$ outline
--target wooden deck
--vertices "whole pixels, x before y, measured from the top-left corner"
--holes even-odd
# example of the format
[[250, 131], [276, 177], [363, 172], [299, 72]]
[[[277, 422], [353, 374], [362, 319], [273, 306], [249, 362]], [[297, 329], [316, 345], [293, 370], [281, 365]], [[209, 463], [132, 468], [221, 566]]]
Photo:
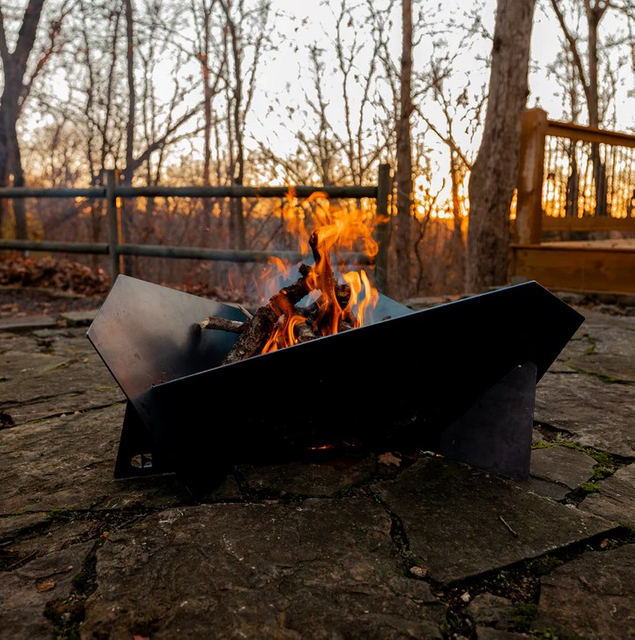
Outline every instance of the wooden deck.
[[[511, 270], [512, 279], [534, 279], [550, 289], [588, 293], [635, 294], [635, 139], [633, 135], [549, 120], [544, 109], [528, 109], [523, 116], [520, 148], [516, 216], [512, 221]], [[625, 235], [626, 239], [551, 242], [552, 237], [566, 237], [568, 232], [584, 233], [588, 236]]]
[[609, 240], [545, 242], [533, 245], [515, 244], [511, 246], [511, 272], [513, 277], [535, 280], [547, 288], [565, 291], [576, 291], [588, 293], [604, 293], [634, 295], [635, 291], [635, 238]]

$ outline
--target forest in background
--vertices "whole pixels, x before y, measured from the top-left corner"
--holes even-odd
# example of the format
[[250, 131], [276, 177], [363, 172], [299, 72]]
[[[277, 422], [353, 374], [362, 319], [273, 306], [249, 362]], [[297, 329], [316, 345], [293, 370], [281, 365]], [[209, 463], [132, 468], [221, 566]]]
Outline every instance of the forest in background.
[[[407, 0], [335, 0], [306, 3], [264, 0], [68, 0], [2, 1], [0, 15], [0, 58], [2, 62], [2, 96], [0, 100], [0, 186], [96, 186], [104, 183], [104, 169], [118, 169], [123, 185], [375, 185], [379, 163], [390, 163], [395, 177], [392, 205], [391, 270], [396, 297], [463, 292], [465, 285], [467, 223], [470, 206], [468, 183], [485, 130], [497, 4], [491, 1], [442, 3]], [[632, 132], [633, 87], [635, 75], [635, 9], [628, 0], [546, 0], [512, 3], [499, 0], [498, 7], [515, 4], [531, 12], [523, 32], [511, 36], [531, 40], [528, 104], [546, 107], [551, 118]], [[156, 199], [124, 202], [124, 239], [129, 242], [245, 249], [298, 249], [292, 229], [321, 220], [327, 207], [361, 209], [371, 225], [374, 203], [279, 200]], [[0, 201], [0, 234], [4, 237], [100, 242], [107, 233], [102, 201], [76, 200]], [[245, 289], [261, 268], [151, 258], [127, 258], [127, 272], [155, 281]], [[85, 258], [93, 267], [101, 267], [101, 258]], [[298, 15], [296, 4], [312, 5]]]

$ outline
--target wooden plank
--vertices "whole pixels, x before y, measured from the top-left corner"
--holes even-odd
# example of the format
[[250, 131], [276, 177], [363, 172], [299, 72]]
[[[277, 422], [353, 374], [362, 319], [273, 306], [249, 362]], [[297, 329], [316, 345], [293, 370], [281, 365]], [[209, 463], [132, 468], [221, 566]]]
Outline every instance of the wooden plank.
[[635, 137], [629, 134], [569, 123], [549, 120], [548, 122], [547, 135], [585, 141], [595, 143], [599, 143], [627, 147], [631, 148], [635, 147]]
[[635, 294], [635, 249], [608, 249], [585, 247], [581, 248], [573, 246], [564, 247], [537, 245], [511, 246], [512, 258], [512, 276], [523, 277], [529, 280], [534, 280], [551, 290], [562, 290], [586, 292], [602, 292], [620, 294]]
[[580, 218], [572, 217], [560, 217], [548, 216], [542, 215], [542, 231], [607, 231], [611, 230], [624, 231], [635, 231], [635, 217], [624, 218], [608, 217], [584, 217]]

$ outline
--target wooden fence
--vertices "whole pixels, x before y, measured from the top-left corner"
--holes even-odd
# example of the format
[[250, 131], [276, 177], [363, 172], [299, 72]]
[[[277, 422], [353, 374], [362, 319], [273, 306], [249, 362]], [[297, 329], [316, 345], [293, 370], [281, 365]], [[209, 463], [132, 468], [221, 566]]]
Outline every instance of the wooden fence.
[[[522, 125], [516, 213], [511, 250], [512, 278], [535, 279], [550, 288], [588, 292], [635, 293], [635, 238], [596, 239], [600, 232], [619, 231], [623, 237], [635, 233], [635, 136], [549, 120], [543, 109], [532, 109], [525, 112]], [[590, 235], [585, 241], [573, 235]]]
[[[284, 251], [226, 250], [197, 247], [133, 244], [124, 242], [121, 229], [121, 199], [165, 197], [212, 198], [283, 198], [289, 193], [289, 187], [253, 187], [241, 186], [201, 187], [139, 187], [123, 186], [118, 183], [118, 172], [107, 171], [106, 187], [76, 188], [0, 188], [0, 198], [84, 198], [105, 199], [108, 230], [108, 243], [88, 243], [0, 239], [0, 250], [15, 250], [109, 255], [110, 259], [110, 269], [113, 279], [123, 271], [122, 257], [127, 255], [237, 262], [266, 262], [273, 256], [295, 262], [302, 260], [304, 256], [298, 252]], [[376, 287], [381, 291], [385, 289], [387, 272], [388, 204], [392, 186], [390, 165], [379, 165], [377, 184], [372, 186], [293, 186], [297, 198], [305, 198], [316, 192], [324, 192], [329, 199], [370, 198], [376, 200], [376, 216], [375, 235], [380, 248], [377, 255], [373, 260], [362, 254], [346, 256], [360, 263], [374, 263]]]

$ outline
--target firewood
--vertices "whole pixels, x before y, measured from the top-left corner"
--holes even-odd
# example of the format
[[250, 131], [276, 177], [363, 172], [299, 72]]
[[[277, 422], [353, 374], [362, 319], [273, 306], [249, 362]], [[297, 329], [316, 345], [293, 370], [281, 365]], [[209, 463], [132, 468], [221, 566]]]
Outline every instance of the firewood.
[[[230, 321], [211, 317], [201, 323], [201, 328], [217, 328], [241, 334], [221, 363], [228, 364], [260, 354], [273, 348], [279, 348], [286, 345], [285, 328], [289, 319], [301, 315], [307, 320], [298, 322], [292, 327], [297, 342], [306, 342], [322, 335], [349, 330], [355, 326], [355, 319], [348, 307], [351, 296], [351, 290], [349, 284], [338, 284], [333, 269], [329, 254], [320, 245], [318, 232], [314, 231], [311, 235], [309, 241], [315, 263], [312, 267], [301, 263], [299, 267], [301, 277], [272, 296], [265, 305], [256, 310], [255, 314], [244, 322]], [[301, 308], [295, 306], [311, 292], [317, 289], [321, 291], [320, 297], [307, 307]], [[269, 341], [276, 341], [273, 345]]]
[[225, 318], [213, 316], [210, 316], [199, 324], [200, 329], [220, 330], [235, 333], [241, 333], [245, 328], [245, 322], [233, 320]]
[[319, 336], [315, 332], [313, 328], [311, 323], [304, 321], [306, 322], [300, 322], [294, 326], [294, 333], [298, 342], [302, 343], [311, 340], [315, 339]]
[[301, 271], [305, 274], [289, 286], [282, 289], [276, 294], [272, 296], [267, 304], [257, 310], [252, 319], [245, 323], [247, 325], [236, 342], [222, 361], [222, 364], [227, 364], [260, 354], [271, 337], [278, 319], [285, 313], [289, 317], [294, 313], [294, 305], [310, 293], [312, 285], [310, 275], [313, 269], [305, 266]]
[[265, 346], [271, 335], [279, 316], [275, 312], [268, 304], [258, 309], [251, 320], [245, 323], [246, 325], [240, 336], [223, 360], [221, 364], [227, 364], [260, 354]]

